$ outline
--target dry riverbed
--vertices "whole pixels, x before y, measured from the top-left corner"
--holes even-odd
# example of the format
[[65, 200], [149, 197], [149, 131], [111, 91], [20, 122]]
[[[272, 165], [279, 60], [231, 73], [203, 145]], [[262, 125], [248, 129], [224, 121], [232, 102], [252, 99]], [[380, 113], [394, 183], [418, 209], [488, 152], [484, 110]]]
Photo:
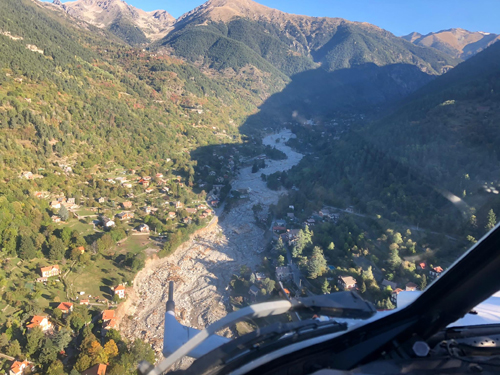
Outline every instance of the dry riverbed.
[[[260, 203], [263, 207], [277, 203], [279, 196], [285, 191], [271, 191], [260, 178], [261, 173], [269, 174], [289, 169], [300, 161], [303, 156], [284, 144], [293, 134], [288, 130], [284, 130], [277, 134], [270, 135], [264, 138], [264, 143], [274, 146], [287, 154], [288, 159], [280, 161], [266, 160], [267, 167], [254, 174], [251, 173], [251, 167], [241, 169], [239, 177], [232, 183], [233, 189], [250, 188], [249, 199], [243, 201], [201, 235], [185, 243], [173, 254], [165, 259], [149, 261], [146, 266], [134, 279], [134, 291], [130, 294], [125, 311], [121, 310], [123, 318], [120, 323], [120, 330], [124, 336], [131, 339], [141, 338], [150, 343], [155, 351], [160, 353], [162, 349], [163, 327], [163, 318], [165, 311], [165, 303], [168, 297], [167, 286], [170, 279], [175, 282], [175, 297], [177, 318], [183, 324], [198, 328], [202, 328], [226, 315], [226, 303], [229, 295], [226, 289], [233, 273], [238, 273], [241, 266], [245, 265], [253, 269], [263, 260], [261, 254], [265, 246], [264, 231], [254, 224], [253, 205]], [[280, 138], [280, 142], [276, 143], [276, 138]]]

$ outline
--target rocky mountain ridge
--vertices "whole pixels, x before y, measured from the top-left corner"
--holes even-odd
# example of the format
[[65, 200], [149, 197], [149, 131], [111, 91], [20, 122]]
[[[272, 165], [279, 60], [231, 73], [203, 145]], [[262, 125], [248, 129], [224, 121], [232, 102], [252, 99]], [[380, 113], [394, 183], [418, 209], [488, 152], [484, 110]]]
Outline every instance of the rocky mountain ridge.
[[[82, 20], [100, 28], [109, 29], [116, 32], [118, 28], [136, 28], [135, 33], [139, 33], [144, 35], [144, 37], [152, 41], [162, 38], [171, 30], [176, 19], [164, 10], [156, 10], [151, 12], [147, 12], [132, 6], [121, 0], [79, 0], [62, 3], [60, 0], [54, 0], [52, 4], [74, 17]], [[125, 40], [129, 39], [131, 32], [126, 30]], [[117, 35], [123, 38], [125, 35]]]
[[424, 35], [414, 32], [402, 37], [403, 38], [417, 45], [427, 47], [431, 47], [446, 53], [457, 58], [467, 59], [483, 50], [500, 39], [500, 35], [478, 31], [474, 32], [459, 28], [451, 28], [453, 29], [443, 30], [438, 32], [434, 32]]

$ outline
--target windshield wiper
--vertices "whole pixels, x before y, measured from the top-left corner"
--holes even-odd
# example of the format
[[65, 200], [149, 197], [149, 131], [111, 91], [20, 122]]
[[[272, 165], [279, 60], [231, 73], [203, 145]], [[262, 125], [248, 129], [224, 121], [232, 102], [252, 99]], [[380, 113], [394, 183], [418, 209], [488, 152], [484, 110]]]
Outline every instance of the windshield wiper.
[[[369, 318], [376, 312], [375, 308], [370, 304], [353, 292], [341, 292], [333, 294], [301, 298], [296, 299], [292, 303], [288, 301], [277, 301], [258, 304], [246, 307], [230, 314], [218, 321], [207, 327], [188, 341], [183, 344], [167, 357], [155, 368], [148, 363], [142, 362], [139, 367], [139, 371], [144, 374], [152, 375], [161, 374], [170, 367], [178, 360], [187, 355], [202, 344], [208, 339], [215, 336], [215, 332], [248, 318], [256, 318], [282, 314], [295, 311], [299, 312], [303, 311], [317, 313], [333, 317], [352, 318]], [[173, 284], [171, 281], [169, 287], [170, 291], [166, 314], [172, 314], [175, 307], [173, 300]], [[268, 334], [276, 334], [271, 328]], [[169, 333], [165, 329], [165, 339]], [[298, 328], [304, 329], [304, 327], [300, 327], [299, 321]]]
[[[247, 361], [291, 344], [309, 339], [317, 336], [335, 333], [347, 330], [348, 326], [346, 323], [339, 323], [334, 320], [325, 322], [321, 322], [314, 320], [309, 320], [290, 323], [275, 323], [269, 326], [258, 329], [241, 337], [235, 339], [221, 346], [194, 362], [187, 370], [178, 372], [185, 375], [192, 374], [200, 374], [204, 373], [208, 370], [215, 371], [222, 367], [226, 367], [243, 358]], [[177, 374], [175, 371], [172, 375]]]

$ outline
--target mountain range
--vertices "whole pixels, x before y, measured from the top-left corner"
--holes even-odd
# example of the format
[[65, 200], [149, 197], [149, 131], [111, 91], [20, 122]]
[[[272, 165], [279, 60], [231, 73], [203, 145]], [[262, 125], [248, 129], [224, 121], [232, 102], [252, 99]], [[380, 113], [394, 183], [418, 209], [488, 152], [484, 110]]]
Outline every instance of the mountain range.
[[420, 46], [431, 47], [457, 58], [466, 59], [474, 55], [483, 50], [500, 39], [500, 35], [491, 33], [481, 32], [473, 32], [458, 28], [449, 29], [424, 35], [414, 32], [402, 37], [402, 38]]
[[150, 12], [146, 12], [130, 5], [121, 0], [80, 0], [67, 2], [63, 3], [59, 0], [54, 0], [52, 5], [59, 8], [63, 11], [76, 18], [98, 27], [107, 29], [127, 42], [131, 44], [138, 44], [162, 38], [171, 30], [176, 19], [164, 10], [158, 10]]

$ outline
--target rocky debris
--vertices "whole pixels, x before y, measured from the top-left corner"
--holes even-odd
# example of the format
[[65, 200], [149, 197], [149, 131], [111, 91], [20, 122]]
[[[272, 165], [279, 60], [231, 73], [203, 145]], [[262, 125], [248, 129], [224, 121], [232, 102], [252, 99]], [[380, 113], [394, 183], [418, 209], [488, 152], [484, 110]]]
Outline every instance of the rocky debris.
[[[201, 329], [226, 315], [229, 307], [229, 293], [226, 289], [233, 274], [238, 273], [242, 264], [254, 269], [262, 260], [260, 254], [265, 247], [264, 231], [255, 225], [252, 207], [258, 203], [267, 206], [276, 203], [283, 192], [269, 190], [261, 179], [259, 173], [251, 174], [251, 167], [241, 169], [240, 175], [232, 184], [234, 189], [243, 188], [250, 188], [249, 198], [234, 208], [208, 230], [183, 244], [174, 254], [165, 259], [150, 261], [136, 277], [134, 284], [135, 296], [127, 313], [129, 317], [122, 320], [120, 326], [121, 334], [130, 339], [141, 338], [150, 343], [156, 352], [161, 353], [162, 347], [164, 315], [168, 296], [167, 287], [170, 280], [175, 281], [175, 297], [177, 318], [182, 324]], [[293, 151], [282, 142], [275, 144], [276, 137], [289, 139], [291, 132], [285, 129], [281, 133], [266, 137], [263, 143], [275, 146], [288, 155], [288, 159], [277, 161], [266, 161], [267, 167], [261, 171], [266, 174], [287, 170], [300, 161], [302, 155]], [[228, 330], [222, 334], [230, 336], [232, 332]], [[188, 361], [181, 366], [191, 363]]]

